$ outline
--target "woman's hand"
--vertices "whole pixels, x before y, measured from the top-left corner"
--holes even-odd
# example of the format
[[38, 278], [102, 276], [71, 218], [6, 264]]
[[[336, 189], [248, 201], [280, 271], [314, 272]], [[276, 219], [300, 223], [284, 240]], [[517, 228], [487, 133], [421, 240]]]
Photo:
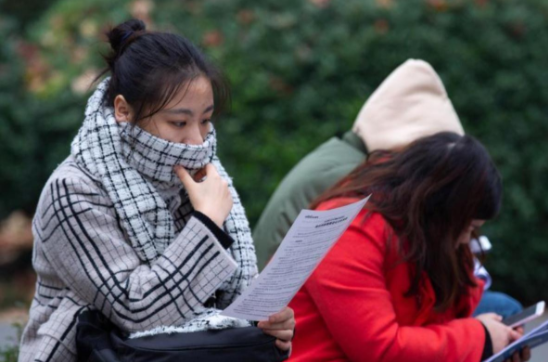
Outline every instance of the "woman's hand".
[[[531, 357], [531, 353], [530, 348], [527, 346], [520, 351], [513, 354], [512, 358], [507, 359], [506, 362], [524, 362], [529, 361]], [[524, 332], [524, 331], [523, 327], [518, 327], [514, 329], [521, 335], [519, 336], [523, 336]]]
[[[219, 175], [214, 165], [208, 164], [193, 177], [181, 166], [175, 166], [174, 170], [184, 186], [189, 196], [190, 201], [194, 209], [202, 213], [207, 216], [221, 228], [224, 222], [231, 210], [233, 205], [233, 200], [228, 187], [228, 182]], [[202, 182], [196, 182], [204, 178]]]
[[[482, 322], [489, 332], [493, 345], [493, 353], [495, 354], [499, 352], [509, 344], [520, 338], [524, 333], [524, 329], [520, 327], [513, 329], [501, 323], [502, 317], [494, 313], [486, 313], [475, 317]], [[524, 347], [521, 351], [515, 352], [511, 358], [504, 361], [506, 362], [525, 362], [530, 360], [531, 356], [530, 347]]]
[[505, 362], [524, 362], [529, 361], [531, 357], [531, 353], [530, 348], [526, 346], [520, 351], [513, 354], [512, 358], [506, 359]]
[[493, 350], [493, 355], [499, 352], [503, 349], [510, 343], [521, 337], [524, 334], [522, 329], [520, 334], [520, 332], [509, 327], [502, 323], [502, 317], [494, 313], [487, 313], [476, 316], [476, 319], [480, 320], [488, 331], [491, 338]]
[[285, 307], [283, 310], [269, 317], [268, 321], [260, 321], [257, 326], [262, 329], [264, 333], [276, 337], [276, 346], [283, 351], [287, 351], [291, 349], [291, 341], [293, 336], [295, 325], [294, 311], [290, 307]]

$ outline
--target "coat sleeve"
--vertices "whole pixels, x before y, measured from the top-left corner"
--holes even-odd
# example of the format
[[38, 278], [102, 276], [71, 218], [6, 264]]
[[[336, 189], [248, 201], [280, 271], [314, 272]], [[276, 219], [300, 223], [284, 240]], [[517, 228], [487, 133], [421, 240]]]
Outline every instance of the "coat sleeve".
[[215, 157], [212, 163], [214, 164], [222, 178], [228, 182], [229, 189], [233, 200], [233, 207], [224, 224], [225, 231], [234, 238], [234, 242], [228, 250], [238, 267], [235, 273], [220, 286], [217, 294], [216, 307], [220, 309], [225, 309], [251, 284], [253, 280], [258, 274], [256, 256], [250, 229], [246, 214], [238, 194], [233, 184], [232, 180], [223, 167], [219, 159]]
[[485, 341], [485, 334], [482, 324], [474, 318], [457, 319], [445, 324], [421, 326], [399, 326], [384, 275], [385, 240], [383, 228], [378, 221], [376, 227], [371, 227], [373, 216], [364, 227], [354, 222], [333, 248], [307, 282], [305, 287], [318, 309], [330, 333], [351, 361], [377, 361], [388, 362], [405, 361], [409, 362], [464, 361], [476, 362], [480, 361]]
[[113, 211], [111, 202], [98, 192], [97, 187], [82, 180], [69, 178], [53, 178], [42, 196], [35, 220], [34, 230], [39, 234], [40, 245], [49, 261], [68, 288], [86, 302], [100, 310], [117, 325], [128, 332], [140, 331], [163, 325], [173, 325], [181, 323], [203, 310], [203, 303], [214, 293], [218, 286], [236, 270], [236, 265], [214, 234], [198, 217], [193, 216], [160, 258], [150, 265], [142, 263], [133, 248], [129, 245]]

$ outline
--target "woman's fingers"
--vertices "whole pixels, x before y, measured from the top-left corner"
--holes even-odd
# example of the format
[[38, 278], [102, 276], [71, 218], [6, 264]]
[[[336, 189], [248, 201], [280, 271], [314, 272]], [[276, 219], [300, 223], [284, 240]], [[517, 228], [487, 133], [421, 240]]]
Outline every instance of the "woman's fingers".
[[281, 311], [270, 316], [268, 320], [259, 322], [258, 327], [262, 329], [264, 333], [276, 337], [276, 346], [282, 350], [289, 350], [291, 347], [291, 341], [293, 337], [295, 325], [294, 311], [290, 308], [286, 307]]
[[194, 182], [194, 181], [188, 172], [185, 168], [179, 165], [175, 165], [177, 166], [174, 166], [174, 170], [177, 175], [187, 190], [191, 187]]
[[213, 164], [207, 164], [205, 168], [199, 171], [196, 178], [203, 174], [201, 182], [196, 182], [185, 169], [180, 166], [175, 166], [174, 170], [181, 181], [188, 194], [189, 199], [194, 209], [210, 218], [216, 224], [222, 228], [223, 223], [231, 211], [233, 204], [233, 200], [228, 185], [228, 181], [221, 177]]
[[275, 330], [293, 330], [295, 327], [295, 323], [294, 319], [289, 319], [291, 320], [287, 320], [280, 323], [271, 323], [267, 321], [263, 321], [259, 322], [258, 327], [262, 329]]
[[530, 348], [526, 346], [520, 351], [515, 352], [511, 357], [505, 360], [505, 362], [525, 362], [530, 360], [531, 356], [531, 352]]
[[520, 351], [516, 351], [512, 356], [504, 360], [504, 362], [526, 362], [530, 360], [531, 356], [531, 351], [529, 347], [525, 345]]
[[522, 361], [529, 361], [531, 358], [531, 351], [529, 347], [527, 346], [522, 349], [521, 354]]
[[204, 168], [206, 176], [220, 176], [218, 172], [216, 167], [211, 163], [208, 163]]
[[[281, 311], [270, 316], [269, 317], [268, 321], [261, 321], [258, 326], [261, 328], [271, 328], [275, 325], [284, 326], [290, 328], [294, 328], [294, 310], [288, 307], [284, 307]], [[289, 322], [289, 325], [283, 324]]]
[[276, 343], [277, 348], [281, 349], [279, 350], [287, 351], [291, 349], [292, 342], [288, 341], [284, 341], [277, 339], [275, 343]]
[[293, 330], [283, 330], [263, 329], [263, 333], [270, 335], [278, 339], [285, 341], [291, 341], [293, 337]]
[[522, 334], [521, 334], [515, 330], [510, 328], [509, 333], [510, 342], [512, 342], [520, 338], [521, 338]]

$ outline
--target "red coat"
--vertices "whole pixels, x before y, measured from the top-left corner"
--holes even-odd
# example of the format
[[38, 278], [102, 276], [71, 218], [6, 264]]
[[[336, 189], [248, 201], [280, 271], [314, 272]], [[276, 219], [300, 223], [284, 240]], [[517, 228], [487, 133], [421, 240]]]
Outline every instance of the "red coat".
[[[362, 223], [366, 211], [362, 211], [353, 222], [290, 303], [295, 312], [297, 326], [290, 361], [319, 361], [448, 362], [457, 361], [476, 362], [480, 361], [485, 341], [485, 332], [481, 322], [469, 317], [479, 302], [483, 288], [482, 282], [478, 280], [479, 287], [470, 289], [469, 295], [463, 296], [455, 306], [442, 313], [434, 312], [435, 294], [432, 286], [425, 273], [419, 296], [405, 297], [410, 285], [410, 263], [401, 263], [394, 267], [394, 262], [400, 260], [394, 247], [387, 250], [387, 230], [389, 226], [380, 214], [374, 213], [366, 222]], [[341, 205], [345, 199], [327, 201], [318, 208], [327, 209]]]

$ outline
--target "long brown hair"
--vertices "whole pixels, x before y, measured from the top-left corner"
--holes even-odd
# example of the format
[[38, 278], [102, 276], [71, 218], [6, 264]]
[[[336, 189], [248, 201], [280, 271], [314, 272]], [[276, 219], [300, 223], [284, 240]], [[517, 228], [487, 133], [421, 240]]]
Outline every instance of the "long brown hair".
[[367, 205], [368, 210], [380, 213], [390, 225], [398, 238], [398, 249], [403, 255], [403, 261], [414, 263], [416, 267], [411, 282], [411, 288], [406, 295], [416, 295], [419, 289], [423, 270], [429, 276], [436, 294], [436, 309], [443, 310], [452, 305], [467, 288], [476, 284], [472, 275], [473, 258], [468, 245], [459, 245], [457, 240], [473, 219], [487, 220], [493, 218], [499, 211], [501, 204], [502, 182], [498, 172], [485, 148], [473, 137], [444, 132], [420, 139], [399, 151], [374, 153], [362, 164], [313, 202], [312, 207], [317, 207], [320, 202], [339, 197], [362, 197], [373, 194]]

